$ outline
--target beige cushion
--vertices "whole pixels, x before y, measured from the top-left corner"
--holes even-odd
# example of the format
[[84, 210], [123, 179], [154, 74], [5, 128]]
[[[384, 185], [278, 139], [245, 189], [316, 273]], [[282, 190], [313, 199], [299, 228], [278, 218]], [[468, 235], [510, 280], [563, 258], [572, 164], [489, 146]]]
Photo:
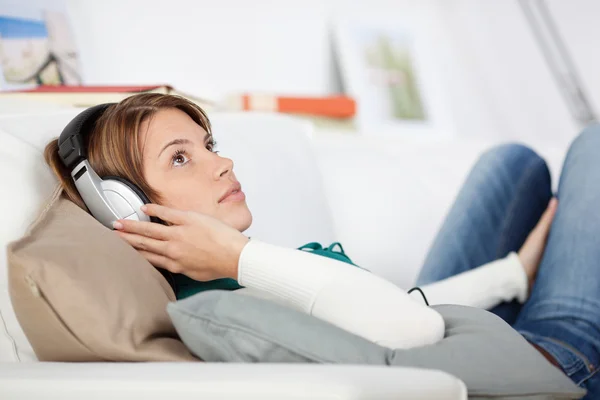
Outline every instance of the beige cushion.
[[166, 305], [176, 297], [167, 282], [157, 270], [113, 232], [104, 227], [73, 203], [63, 198], [58, 189], [47, 206], [25, 236], [8, 246], [9, 291], [17, 317], [38, 358], [43, 361], [197, 361], [179, 339], [166, 311]]

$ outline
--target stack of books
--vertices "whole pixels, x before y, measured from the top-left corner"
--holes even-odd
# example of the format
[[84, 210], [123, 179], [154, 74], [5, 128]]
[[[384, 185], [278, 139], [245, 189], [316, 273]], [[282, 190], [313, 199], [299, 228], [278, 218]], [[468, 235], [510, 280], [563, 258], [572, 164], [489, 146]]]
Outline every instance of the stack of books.
[[318, 128], [351, 131], [355, 130], [354, 118], [356, 113], [356, 103], [354, 99], [346, 96], [284, 96], [268, 94], [244, 94], [228, 96], [224, 101], [212, 101], [181, 92], [168, 85], [132, 86], [60, 86], [42, 85], [32, 89], [13, 91], [0, 91], [0, 98], [17, 98], [28, 99], [78, 107], [88, 107], [98, 104], [112, 102], [118, 102], [125, 98], [138, 93], [154, 93], [175, 94], [186, 98], [194, 102], [207, 111], [250, 111], [283, 113], [309, 120]]
[[200, 106], [207, 111], [215, 108], [216, 104], [210, 101], [193, 96], [179, 91], [168, 85], [136, 86], [70, 86], [42, 85], [32, 89], [12, 91], [0, 91], [0, 98], [22, 98], [78, 107], [88, 107], [103, 103], [118, 102], [129, 96], [140, 93], [158, 93], [178, 95], [187, 98]]

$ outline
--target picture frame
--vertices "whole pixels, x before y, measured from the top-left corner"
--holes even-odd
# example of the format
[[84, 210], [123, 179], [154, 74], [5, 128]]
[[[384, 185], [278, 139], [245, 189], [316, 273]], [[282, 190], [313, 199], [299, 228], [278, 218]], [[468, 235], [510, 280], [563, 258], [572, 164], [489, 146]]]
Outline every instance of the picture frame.
[[344, 93], [355, 98], [357, 105], [356, 126], [362, 134], [405, 135], [421, 137], [442, 136], [454, 136], [452, 119], [447, 102], [447, 93], [442, 84], [443, 80], [439, 73], [440, 60], [436, 59], [435, 42], [435, 32], [429, 31], [419, 18], [401, 21], [384, 18], [370, 18], [355, 17], [335, 19], [332, 23], [332, 36], [335, 61]]
[[13, 90], [33, 88], [38, 85], [74, 85], [81, 84], [81, 77], [79, 57], [69, 19], [65, 0], [29, 0], [25, 2], [18, 0], [4, 0], [0, 10], [0, 89]]

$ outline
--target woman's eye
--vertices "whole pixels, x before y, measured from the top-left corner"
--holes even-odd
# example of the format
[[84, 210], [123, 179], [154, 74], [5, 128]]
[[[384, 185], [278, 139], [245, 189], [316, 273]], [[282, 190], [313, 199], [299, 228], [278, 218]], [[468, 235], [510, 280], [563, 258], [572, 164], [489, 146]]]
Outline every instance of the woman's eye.
[[177, 167], [185, 165], [189, 160], [187, 156], [183, 153], [178, 153], [173, 156], [172, 163], [173, 166]]
[[219, 152], [215, 150], [217, 142], [213, 140], [209, 142], [208, 141], [206, 148], [208, 150], [215, 153], [217, 153]]

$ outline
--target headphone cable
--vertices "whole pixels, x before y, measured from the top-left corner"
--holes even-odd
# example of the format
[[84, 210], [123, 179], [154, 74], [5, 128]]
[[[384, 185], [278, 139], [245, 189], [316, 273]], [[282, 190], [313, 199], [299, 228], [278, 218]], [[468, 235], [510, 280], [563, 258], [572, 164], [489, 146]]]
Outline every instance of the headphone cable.
[[421, 289], [422, 288], [416, 287], [412, 287], [408, 292], [408, 294], [412, 293], [414, 291], [418, 291], [421, 295], [426, 305], [429, 306], [429, 303], [424, 293]]

